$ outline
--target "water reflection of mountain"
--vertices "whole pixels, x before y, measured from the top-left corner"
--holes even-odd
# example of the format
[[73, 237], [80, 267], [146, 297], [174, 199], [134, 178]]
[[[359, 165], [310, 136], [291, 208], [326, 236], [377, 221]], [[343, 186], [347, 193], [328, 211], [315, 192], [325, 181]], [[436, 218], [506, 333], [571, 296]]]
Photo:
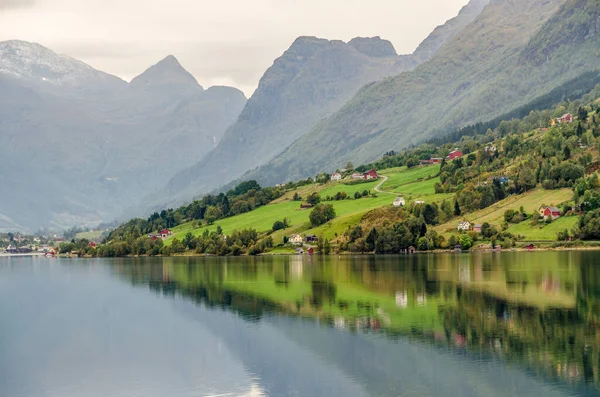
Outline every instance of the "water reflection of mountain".
[[[594, 253], [543, 253], [470, 256], [419, 256], [411, 258], [330, 258], [305, 261], [300, 258], [172, 259], [139, 262], [139, 266], [117, 266], [118, 271], [136, 283], [148, 283], [152, 288], [165, 294], [180, 294], [206, 306], [223, 308], [237, 313], [247, 320], [272, 324], [288, 338], [340, 366], [346, 373], [373, 381], [377, 395], [389, 395], [388, 391], [414, 383], [413, 387], [429, 382], [429, 392], [442, 372], [463, 379], [459, 373], [440, 368], [434, 379], [422, 374], [414, 374], [415, 363], [442, 362], [450, 366], [470, 366], [476, 373], [477, 360], [484, 359], [497, 365], [491, 365], [495, 374], [482, 375], [481, 384], [494, 390], [502, 385], [495, 383], [509, 372], [500, 362], [515, 362], [532, 373], [567, 384], [599, 389], [600, 347], [597, 324], [600, 289], [600, 273], [590, 265], [596, 257]], [[308, 322], [273, 316], [275, 312], [313, 319]], [[454, 352], [441, 361], [440, 351]], [[315, 327], [314, 318], [330, 327]], [[390, 370], [414, 375], [399, 377]], [[521, 390], [526, 384], [509, 383]], [[462, 350], [468, 352], [467, 356], [455, 356]], [[365, 336], [364, 332], [388, 337]], [[332, 327], [344, 328], [349, 332], [340, 332]], [[511, 373], [514, 382], [521, 378]]]

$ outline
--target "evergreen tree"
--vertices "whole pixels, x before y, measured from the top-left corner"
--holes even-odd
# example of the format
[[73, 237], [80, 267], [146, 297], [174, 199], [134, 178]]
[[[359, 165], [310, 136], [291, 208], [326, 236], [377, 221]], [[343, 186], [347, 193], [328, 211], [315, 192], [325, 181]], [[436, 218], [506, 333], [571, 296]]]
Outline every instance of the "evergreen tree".
[[461, 210], [458, 201], [455, 201], [454, 204], [454, 215], [456, 216], [460, 216], [461, 214]]
[[373, 228], [369, 233], [369, 234], [366, 239], [365, 243], [368, 251], [374, 251], [375, 249], [375, 245], [379, 237], [378, 232], [376, 228]]

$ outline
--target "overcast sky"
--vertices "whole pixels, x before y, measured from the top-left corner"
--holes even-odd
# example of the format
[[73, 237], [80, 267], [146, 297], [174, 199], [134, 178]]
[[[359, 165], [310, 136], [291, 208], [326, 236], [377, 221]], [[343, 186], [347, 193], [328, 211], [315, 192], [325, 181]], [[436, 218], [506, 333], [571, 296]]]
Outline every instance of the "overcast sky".
[[289, 47], [296, 37], [306, 35], [347, 41], [356, 36], [380, 36], [391, 41], [399, 53], [411, 53], [434, 27], [453, 17], [468, 0], [0, 0], [0, 40], [18, 39], [38, 42], [58, 52], [77, 58], [99, 69], [129, 80], [169, 54], [175, 55], [186, 69], [190, 71], [205, 88], [214, 85], [230, 85], [240, 88], [248, 95], [252, 93], [264, 71]]

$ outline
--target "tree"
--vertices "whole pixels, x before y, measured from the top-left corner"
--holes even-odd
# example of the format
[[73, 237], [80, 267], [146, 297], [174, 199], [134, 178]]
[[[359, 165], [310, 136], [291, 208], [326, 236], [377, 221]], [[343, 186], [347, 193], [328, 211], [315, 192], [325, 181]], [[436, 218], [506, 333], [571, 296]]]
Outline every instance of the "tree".
[[379, 234], [376, 228], [373, 228], [369, 233], [365, 241], [366, 245], [368, 251], [372, 251], [375, 250], [375, 246], [377, 241], [379, 237]]
[[425, 222], [427, 224], [434, 225], [438, 223], [439, 211], [437, 204], [426, 204], [422, 214]]
[[319, 204], [315, 207], [314, 207], [309, 216], [310, 222], [314, 227], [319, 226], [328, 222], [336, 217], [336, 213], [334, 207], [329, 204]]
[[219, 225], [217, 225], [216, 232], [216, 234], [220, 236], [221, 235], [223, 234], [223, 230], [221, 226]]
[[272, 227], [272, 231], [276, 231], [285, 229], [285, 223], [281, 221], [275, 221]]
[[454, 215], [456, 216], [460, 216], [461, 214], [461, 210], [458, 201], [455, 201], [454, 204]]
[[324, 244], [324, 253], [325, 255], [329, 255], [331, 251], [331, 247], [330, 243], [328, 239], [325, 239]]
[[525, 192], [534, 188], [535, 188], [537, 182], [535, 173], [533, 169], [530, 165], [526, 164], [522, 164], [519, 169], [519, 171], [517, 179], [516, 184], [518, 188], [521, 192]]
[[571, 150], [569, 146], [568, 145], [564, 147], [563, 155], [564, 153], [564, 159], [567, 160], [571, 158]]
[[307, 198], [307, 202], [314, 206], [315, 206], [321, 202], [321, 198], [319, 194], [317, 193], [313, 193]]
[[293, 200], [296, 201], [301, 201], [302, 199], [302, 197], [297, 193], [299, 192], [295, 192], [294, 197], [293, 195]]
[[204, 218], [206, 222], [210, 225], [212, 224], [221, 217], [221, 212], [219, 208], [215, 206], [211, 206], [206, 210]]
[[348, 161], [345, 166], [345, 169], [348, 170], [354, 170], [354, 166], [352, 162], [350, 161]]
[[195, 247], [193, 243], [194, 237], [192, 233], [190, 232], [188, 232], [185, 236], [183, 242], [184, 246], [188, 249], [194, 249]]
[[473, 245], [473, 241], [472, 239], [469, 235], [465, 234], [464, 234], [459, 237], [460, 244], [464, 250], [469, 250]]

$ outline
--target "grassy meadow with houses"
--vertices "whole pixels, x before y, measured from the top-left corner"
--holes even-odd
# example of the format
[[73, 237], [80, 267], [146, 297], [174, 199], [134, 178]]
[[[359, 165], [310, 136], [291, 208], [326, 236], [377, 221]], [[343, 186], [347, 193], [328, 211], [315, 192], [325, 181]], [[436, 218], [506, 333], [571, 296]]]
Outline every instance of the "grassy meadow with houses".
[[[439, 202], [452, 195], [435, 193], [434, 186], [440, 166], [410, 168], [400, 167], [378, 171], [379, 179], [358, 184], [353, 184], [353, 180], [330, 181], [324, 184], [313, 184], [288, 191], [281, 197], [269, 204], [253, 211], [217, 221], [213, 224], [199, 227], [192, 222], [185, 223], [172, 229], [173, 236], [164, 241], [168, 245], [175, 239], [183, 240], [188, 232], [195, 236], [199, 236], [207, 230], [211, 232], [220, 227], [224, 234], [229, 234], [235, 230], [253, 228], [260, 232], [267, 232], [271, 230], [274, 223], [287, 218], [291, 226], [283, 230], [277, 231], [271, 235], [275, 241], [283, 241], [284, 236], [294, 234], [312, 234], [332, 240], [341, 235], [351, 226], [359, 222], [365, 214], [377, 208], [391, 207], [395, 198], [399, 195], [404, 196], [408, 203], [415, 200], [422, 200], [428, 202]], [[318, 194], [323, 198], [334, 196], [340, 192], [346, 193], [350, 199], [330, 201], [336, 212], [336, 218], [326, 224], [313, 228], [309, 219], [310, 209], [300, 209], [300, 202], [293, 199], [295, 194], [305, 198], [313, 194]], [[354, 199], [353, 195], [364, 190], [371, 191], [371, 196]], [[379, 192], [374, 190], [380, 184]], [[384, 177], [389, 178], [384, 183]]]
[[104, 244], [91, 254], [102, 256], [193, 254], [227, 255], [295, 253], [302, 247], [320, 252], [403, 253], [434, 250], [507, 249], [523, 247], [590, 245], [600, 240], [600, 179], [597, 173], [600, 168], [600, 86], [577, 101], [557, 104], [554, 108], [531, 112], [523, 118], [484, 123], [462, 129], [447, 137], [396, 153], [391, 150], [373, 163], [355, 166], [348, 162], [344, 168], [305, 179], [265, 188], [254, 181], [245, 181], [226, 192], [206, 196], [185, 206], [152, 214], [148, 219], [134, 219], [115, 229]]

